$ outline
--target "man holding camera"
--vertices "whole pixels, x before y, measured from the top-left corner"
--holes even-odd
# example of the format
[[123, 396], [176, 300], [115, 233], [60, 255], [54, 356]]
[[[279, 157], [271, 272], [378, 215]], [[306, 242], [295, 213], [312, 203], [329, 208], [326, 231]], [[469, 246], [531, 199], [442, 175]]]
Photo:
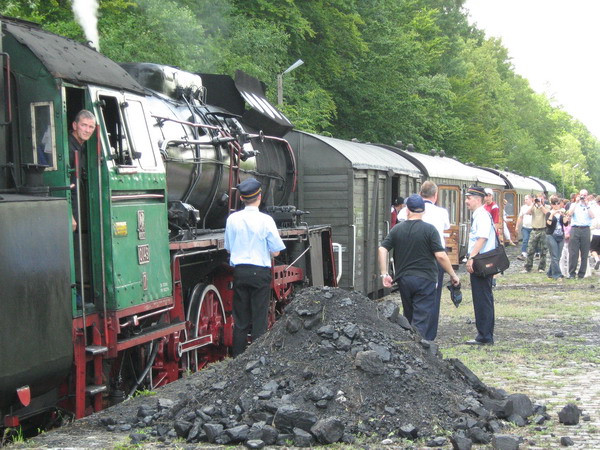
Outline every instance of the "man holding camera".
[[538, 272], [545, 272], [546, 268], [546, 254], [547, 250], [546, 237], [546, 214], [550, 211], [546, 207], [544, 200], [543, 194], [541, 194], [535, 198], [530, 208], [526, 213], [527, 214], [532, 216], [532, 229], [530, 234], [527, 252], [527, 260], [525, 264], [523, 273], [528, 273], [532, 271], [534, 256], [536, 252], [536, 248], [539, 249], [540, 254], [540, 258], [538, 266]]
[[571, 228], [569, 246], [569, 278], [574, 280], [576, 273], [578, 260], [580, 256], [581, 261], [577, 277], [580, 279], [584, 278], [587, 268], [590, 245], [590, 227], [595, 216], [593, 211], [588, 204], [587, 198], [588, 192], [584, 189], [580, 191], [580, 195], [577, 201], [572, 203], [567, 214], [570, 218], [571, 222]]

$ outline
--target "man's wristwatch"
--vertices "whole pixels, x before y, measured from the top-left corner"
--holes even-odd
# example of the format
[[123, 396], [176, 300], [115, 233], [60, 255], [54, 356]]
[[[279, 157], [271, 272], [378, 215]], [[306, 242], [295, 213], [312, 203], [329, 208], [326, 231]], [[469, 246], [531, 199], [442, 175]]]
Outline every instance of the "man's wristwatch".
[[390, 275], [386, 273], [387, 274], [382, 274], [381, 273], [380, 278], [384, 278]]

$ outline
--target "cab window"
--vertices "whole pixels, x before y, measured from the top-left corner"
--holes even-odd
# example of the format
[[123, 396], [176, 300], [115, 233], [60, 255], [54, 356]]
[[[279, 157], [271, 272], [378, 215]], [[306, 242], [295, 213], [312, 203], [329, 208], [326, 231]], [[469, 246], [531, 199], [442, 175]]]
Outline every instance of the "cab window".
[[109, 143], [110, 153], [109, 158], [113, 160], [117, 165], [124, 166], [129, 166], [133, 165], [133, 159], [129, 143], [121, 117], [119, 106], [118, 99], [114, 97], [101, 95], [100, 98], [100, 106], [105, 127]]
[[124, 106], [124, 111], [128, 128], [136, 158], [139, 159], [140, 166], [145, 169], [150, 169], [155, 168], [157, 164], [151, 141], [148, 127], [142, 104], [140, 101], [128, 99]]
[[35, 164], [47, 166], [46, 170], [57, 170], [56, 157], [56, 148], [53, 115], [53, 104], [50, 102], [31, 103], [32, 144], [33, 142], [33, 160]]

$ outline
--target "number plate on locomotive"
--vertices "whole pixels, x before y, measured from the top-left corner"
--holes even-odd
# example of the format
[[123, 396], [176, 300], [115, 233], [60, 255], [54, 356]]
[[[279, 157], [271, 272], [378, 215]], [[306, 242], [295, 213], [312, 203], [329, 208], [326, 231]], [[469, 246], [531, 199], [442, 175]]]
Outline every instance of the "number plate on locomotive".
[[141, 264], [146, 264], [150, 262], [150, 254], [149, 247], [148, 243], [143, 245], [139, 245], [137, 246], [138, 256], [138, 262], [141, 266]]

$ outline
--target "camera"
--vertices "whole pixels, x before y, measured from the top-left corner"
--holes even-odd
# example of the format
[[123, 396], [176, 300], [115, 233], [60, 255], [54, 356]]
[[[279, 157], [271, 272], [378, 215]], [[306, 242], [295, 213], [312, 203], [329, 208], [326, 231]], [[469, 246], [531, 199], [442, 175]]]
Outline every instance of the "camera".
[[538, 203], [540, 203], [540, 199], [539, 198], [535, 198], [534, 202], [537, 204]]
[[586, 200], [586, 196], [582, 195], [581, 195], [579, 199], [581, 200], [579, 201], [583, 201], [582, 202]]

